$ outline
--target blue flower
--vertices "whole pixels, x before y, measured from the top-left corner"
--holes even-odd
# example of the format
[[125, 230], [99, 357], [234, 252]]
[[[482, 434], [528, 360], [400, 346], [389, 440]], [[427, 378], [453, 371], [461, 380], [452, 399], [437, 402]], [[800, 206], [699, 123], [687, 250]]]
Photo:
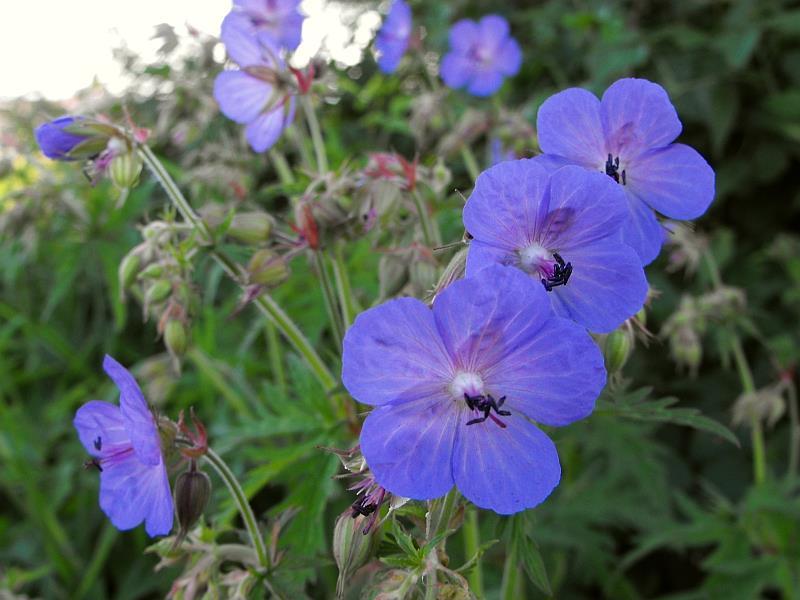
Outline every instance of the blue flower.
[[610, 177], [575, 166], [561, 167], [552, 176], [532, 158], [499, 163], [480, 175], [463, 211], [464, 225], [472, 237], [467, 258], [467, 277], [495, 263], [517, 267], [532, 276], [545, 290], [556, 314], [573, 320], [594, 332], [605, 333], [612, 331], [641, 308], [646, 298], [648, 287], [641, 261], [633, 249], [621, 241], [621, 233], [628, 216], [625, 194]]
[[171, 531], [173, 522], [173, 502], [159, 435], [155, 420], [136, 381], [128, 371], [110, 356], [105, 356], [103, 368], [120, 390], [120, 406], [101, 401], [90, 401], [79, 408], [73, 422], [82, 443], [93, 459], [91, 463], [100, 470], [100, 506], [115, 527], [121, 530], [131, 529], [144, 522], [146, 531], [150, 536], [165, 535]]
[[348, 331], [343, 344], [343, 383], [357, 401], [377, 407], [366, 418], [360, 437], [361, 450], [378, 484], [395, 495], [421, 500], [442, 496], [454, 486], [475, 505], [508, 515], [540, 504], [558, 484], [561, 470], [554, 443], [528, 419], [550, 426], [563, 426], [589, 415], [606, 379], [602, 356], [584, 328], [553, 314], [544, 287], [517, 269], [495, 265], [450, 285], [436, 297], [432, 310], [418, 299], [398, 298], [361, 313]]
[[487, 15], [477, 22], [467, 19], [460, 20], [452, 26], [449, 36], [450, 42], [450, 51], [444, 56], [441, 66], [441, 76], [447, 86], [456, 89], [465, 87], [470, 94], [477, 96], [488, 96], [496, 92], [502, 84], [504, 78], [515, 75], [521, 66], [521, 51], [519, 45], [514, 38], [510, 37], [508, 23], [503, 17], [496, 15]]
[[290, 50], [296, 49], [300, 42], [304, 17], [299, 8], [302, 0], [234, 0], [234, 8], [225, 20], [236, 20], [240, 22], [239, 26], [246, 26], [252, 33], [263, 32], [269, 36], [274, 45]]
[[243, 68], [236, 70], [227, 70], [220, 73], [214, 83], [214, 97], [224, 115], [235, 122], [246, 125], [245, 132], [249, 145], [257, 152], [264, 152], [275, 144], [283, 131], [293, 121], [295, 109], [295, 97], [287, 91], [284, 79], [285, 65], [277, 48], [266, 33], [254, 33], [238, 19], [232, 19], [230, 14], [223, 23], [221, 38], [230, 57]]
[[407, 3], [403, 0], [395, 0], [392, 5], [375, 40], [375, 48], [378, 54], [377, 62], [381, 72], [388, 74], [393, 73], [397, 68], [408, 46], [412, 30], [412, 13]]
[[623, 240], [636, 250], [644, 264], [649, 264], [657, 257], [664, 239], [664, 232], [654, 211], [673, 219], [693, 219], [703, 214], [713, 200], [715, 191], [715, 176], [713, 170], [699, 153], [689, 146], [672, 143], [682, 131], [682, 125], [665, 89], [647, 79], [620, 79], [607, 89], [600, 100], [589, 91], [579, 88], [568, 89], [548, 98], [539, 109], [537, 120], [539, 143], [544, 155], [536, 160], [551, 168], [567, 164], [574, 164], [607, 174], [625, 190], [631, 217], [623, 229]]
[[77, 146], [86, 140], [87, 136], [73, 133], [67, 130], [71, 126], [81, 123], [86, 118], [79, 116], [63, 116], [38, 126], [35, 131], [35, 140], [46, 157], [56, 160], [77, 160], [68, 154]]

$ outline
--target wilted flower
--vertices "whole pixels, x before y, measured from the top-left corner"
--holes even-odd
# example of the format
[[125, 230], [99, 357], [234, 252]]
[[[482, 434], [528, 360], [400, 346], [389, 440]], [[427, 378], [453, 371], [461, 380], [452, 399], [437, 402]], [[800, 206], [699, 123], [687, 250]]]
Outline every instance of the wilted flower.
[[221, 38], [229, 55], [242, 68], [238, 70], [227, 70], [220, 73], [214, 82], [214, 97], [224, 115], [237, 123], [246, 125], [245, 132], [249, 145], [257, 152], [264, 152], [275, 144], [283, 131], [294, 119], [295, 99], [289, 89], [289, 79], [286, 74], [285, 65], [278, 48], [266, 33], [254, 33], [238, 19], [228, 17], [223, 23]]
[[560, 466], [554, 443], [527, 419], [553, 426], [565, 425], [589, 415], [606, 380], [602, 355], [583, 328], [553, 314], [543, 287], [516, 269], [494, 265], [467, 279], [456, 281], [438, 295], [432, 309], [414, 298], [395, 299], [362, 313], [344, 336], [342, 383], [357, 400], [376, 407], [365, 420], [360, 439], [361, 449], [378, 485], [396, 495], [422, 500], [441, 497], [455, 484], [464, 496], [478, 506], [505, 515], [540, 504], [560, 481]]
[[594, 332], [608, 334], [643, 307], [648, 288], [641, 262], [633, 249], [620, 241], [620, 233], [628, 216], [625, 197], [617, 185], [606, 176], [573, 166], [562, 167], [551, 176], [531, 158], [500, 163], [480, 175], [463, 212], [465, 227], [472, 236], [467, 261], [467, 277], [495, 263], [515, 266], [529, 274], [544, 288], [556, 314], [573, 320]]
[[246, 28], [253, 33], [262, 33], [269, 36], [275, 46], [293, 50], [298, 46], [301, 40], [302, 25], [304, 17], [300, 10], [301, 0], [233, 0], [234, 7], [224, 21], [234, 22], [238, 28]]
[[689, 146], [671, 143], [681, 133], [682, 125], [665, 90], [660, 86], [647, 80], [627, 78], [616, 81], [604, 93], [601, 100], [585, 89], [571, 88], [554, 95], [544, 102], [538, 112], [537, 123], [539, 143], [544, 155], [536, 159], [553, 168], [566, 164], [574, 164], [606, 174], [622, 186], [627, 195], [631, 217], [623, 228], [623, 240], [636, 250], [644, 265], [653, 261], [659, 253], [665, 234], [653, 210], [671, 218], [683, 220], [696, 218], [704, 213], [713, 199], [715, 187], [714, 171], [700, 154]]
[[450, 31], [450, 51], [443, 57], [441, 65], [441, 76], [447, 86], [456, 89], [465, 87], [470, 94], [477, 96], [488, 96], [494, 93], [500, 88], [505, 77], [514, 76], [520, 69], [522, 56], [521, 50], [516, 40], [509, 35], [509, 26], [507, 20], [498, 15], [487, 15], [478, 22], [467, 19], [460, 20], [453, 25]]
[[375, 48], [377, 52], [377, 63], [382, 72], [389, 74], [395, 71], [407, 49], [412, 30], [412, 13], [407, 3], [403, 0], [395, 0], [392, 5], [375, 40]]
[[146, 531], [150, 536], [165, 535], [171, 531], [173, 522], [173, 502], [158, 429], [154, 418], [135, 379], [127, 370], [110, 356], [105, 356], [103, 368], [120, 390], [120, 406], [101, 401], [90, 401], [79, 408], [73, 422], [82, 443], [93, 459], [87, 464], [95, 466], [100, 472], [100, 506], [115, 527], [121, 530], [131, 529], [144, 522]]

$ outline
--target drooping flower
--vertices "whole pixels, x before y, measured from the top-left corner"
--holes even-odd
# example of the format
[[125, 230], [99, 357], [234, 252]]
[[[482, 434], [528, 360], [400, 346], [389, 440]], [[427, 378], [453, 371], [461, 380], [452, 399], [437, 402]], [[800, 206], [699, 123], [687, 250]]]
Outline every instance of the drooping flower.
[[631, 217], [623, 228], [623, 240], [636, 250], [644, 264], [649, 264], [657, 257], [664, 239], [664, 232], [654, 211], [674, 219], [684, 220], [698, 217], [705, 212], [714, 198], [715, 188], [715, 172], [697, 151], [683, 144], [672, 143], [682, 131], [682, 125], [666, 92], [661, 86], [643, 79], [628, 78], [616, 81], [604, 93], [601, 100], [585, 89], [571, 88], [554, 95], [545, 101], [539, 110], [537, 120], [539, 144], [545, 155], [536, 159], [552, 168], [567, 164], [574, 164], [606, 174], [625, 189]]
[[110, 356], [105, 356], [103, 368], [120, 390], [120, 406], [101, 401], [91, 400], [79, 408], [73, 422], [82, 443], [93, 459], [89, 464], [97, 467], [100, 472], [100, 506], [115, 527], [121, 530], [131, 529], [144, 522], [146, 531], [150, 536], [165, 535], [171, 531], [173, 523], [173, 502], [158, 429], [154, 418], [135, 379], [126, 369]]
[[463, 212], [465, 228], [473, 237], [467, 259], [467, 277], [495, 263], [517, 267], [530, 275], [545, 290], [556, 314], [573, 320], [594, 332], [605, 333], [612, 331], [643, 307], [648, 287], [640, 259], [632, 248], [621, 241], [621, 233], [628, 216], [627, 203], [623, 191], [608, 177], [570, 164], [550, 174], [532, 158], [499, 163], [481, 174]]
[[301, 0], [233, 0], [234, 7], [225, 20], [239, 21], [238, 27], [245, 27], [253, 33], [262, 32], [269, 36], [275, 46], [294, 51], [300, 43], [304, 17], [300, 10]]
[[412, 13], [407, 3], [403, 0], [395, 0], [392, 5], [375, 40], [375, 48], [378, 54], [377, 61], [380, 70], [384, 73], [389, 74], [395, 71], [407, 49], [412, 31]]
[[254, 32], [242, 24], [240, 19], [232, 19], [230, 14], [223, 23], [221, 38], [229, 55], [241, 68], [237, 70], [225, 70], [218, 75], [214, 84], [214, 97], [226, 117], [238, 123], [246, 125], [245, 132], [249, 145], [257, 152], [264, 152], [275, 144], [283, 131], [293, 121], [295, 109], [295, 99], [290, 88], [290, 81], [279, 49], [265, 32]]
[[483, 97], [493, 94], [500, 88], [505, 77], [516, 75], [521, 65], [522, 54], [519, 45], [515, 39], [509, 35], [509, 26], [507, 20], [498, 15], [487, 15], [478, 22], [467, 19], [460, 20], [453, 25], [449, 33], [450, 51], [443, 57], [441, 65], [441, 76], [447, 86], [456, 89], [465, 87], [470, 94]]
[[105, 150], [111, 138], [118, 131], [111, 125], [103, 123], [81, 116], [65, 115], [43, 124], [36, 128], [34, 133], [36, 141], [44, 155], [50, 159], [63, 161], [82, 160], [96, 157]]
[[361, 450], [378, 484], [395, 495], [421, 500], [443, 496], [455, 485], [465, 497], [478, 506], [506, 515], [537, 505], [547, 497], [559, 482], [561, 470], [554, 443], [527, 419], [551, 426], [562, 426], [587, 416], [606, 380], [602, 356], [583, 327], [553, 314], [543, 286], [515, 268], [493, 265], [466, 279], [459, 280], [438, 294], [432, 309], [416, 298], [398, 298], [361, 313], [344, 338], [343, 383], [356, 400], [376, 407], [365, 420], [360, 439]]

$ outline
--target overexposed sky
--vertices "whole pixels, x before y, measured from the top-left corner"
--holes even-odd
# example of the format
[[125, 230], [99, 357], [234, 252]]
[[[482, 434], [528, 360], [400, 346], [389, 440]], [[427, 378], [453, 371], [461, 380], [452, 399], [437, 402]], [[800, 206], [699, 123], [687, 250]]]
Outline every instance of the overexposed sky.
[[[31, 0], [13, 2], [4, 0], [0, 4], [0, 98], [43, 96], [54, 100], [70, 98], [74, 92], [91, 84], [95, 77], [113, 92], [121, 91], [124, 85], [118, 64], [113, 59], [112, 50], [123, 44], [147, 60], [155, 57], [158, 42], [151, 39], [156, 25], [163, 22], [172, 25], [184, 36], [186, 23], [203, 32], [218, 36], [221, 21], [232, 5], [231, 0]], [[304, 25], [303, 43], [296, 53], [296, 59], [303, 63], [324, 43], [334, 58], [346, 64], [355, 64], [380, 22], [380, 15], [373, 10], [361, 15], [354, 28], [347, 28], [340, 22], [341, 8], [327, 0], [304, 0], [302, 8], [309, 17]]]

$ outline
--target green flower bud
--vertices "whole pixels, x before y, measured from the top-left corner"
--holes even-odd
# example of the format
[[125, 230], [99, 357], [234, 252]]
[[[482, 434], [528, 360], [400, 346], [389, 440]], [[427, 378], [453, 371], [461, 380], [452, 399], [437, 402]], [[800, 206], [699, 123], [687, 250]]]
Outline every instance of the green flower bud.
[[621, 370], [629, 358], [633, 345], [632, 334], [628, 328], [621, 328], [612, 332], [606, 336], [603, 346], [603, 351], [606, 368], [609, 373], [615, 373]]
[[385, 254], [380, 258], [378, 267], [380, 298], [385, 299], [393, 296], [401, 290], [408, 280], [407, 262], [405, 258], [397, 255]]
[[411, 263], [410, 268], [410, 279], [418, 296], [426, 296], [432, 292], [437, 281], [437, 266], [430, 261], [418, 258]]
[[143, 166], [142, 161], [137, 152], [125, 152], [115, 156], [111, 161], [109, 168], [109, 173], [112, 181], [117, 188], [122, 189], [129, 189], [135, 186], [138, 182]]
[[172, 285], [170, 281], [165, 279], [158, 279], [147, 290], [145, 296], [146, 303], [150, 305], [159, 303], [167, 299], [170, 295], [172, 291]]
[[179, 536], [183, 538], [202, 515], [209, 501], [212, 487], [210, 479], [207, 474], [196, 469], [196, 462], [192, 460], [190, 468], [177, 477], [174, 488], [174, 499], [177, 516], [180, 529]]
[[464, 277], [465, 271], [468, 248], [465, 246], [454, 255], [444, 270], [436, 285], [434, 296], [438, 294], [445, 289], [452, 283], [460, 278]]
[[271, 287], [279, 285], [288, 279], [290, 273], [288, 265], [282, 257], [273, 251], [268, 249], [257, 250], [251, 258], [247, 266], [248, 282], [251, 284]]
[[127, 289], [134, 283], [142, 263], [142, 258], [135, 248], [123, 258], [118, 268], [118, 279], [121, 292]]
[[155, 263], [150, 265], [143, 270], [138, 274], [138, 278], [143, 279], [155, 279], [161, 277], [164, 273], [164, 265], [159, 263]]
[[372, 543], [374, 536], [372, 531], [366, 534], [362, 533], [365, 517], [360, 514], [353, 519], [351, 511], [347, 510], [339, 516], [335, 524], [332, 547], [335, 560], [339, 570], [339, 576], [337, 582], [337, 597], [341, 597], [348, 579], [358, 568], [365, 564], [371, 552]]
[[260, 212], [244, 212], [235, 215], [232, 220], [230, 226], [227, 231], [227, 235], [237, 240], [246, 244], [255, 245], [265, 242], [269, 239], [274, 223], [272, 217], [266, 213]]
[[169, 319], [164, 330], [163, 338], [168, 351], [174, 357], [180, 357], [185, 353], [187, 345], [187, 333], [184, 325], [179, 319]]

